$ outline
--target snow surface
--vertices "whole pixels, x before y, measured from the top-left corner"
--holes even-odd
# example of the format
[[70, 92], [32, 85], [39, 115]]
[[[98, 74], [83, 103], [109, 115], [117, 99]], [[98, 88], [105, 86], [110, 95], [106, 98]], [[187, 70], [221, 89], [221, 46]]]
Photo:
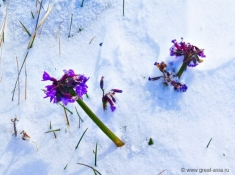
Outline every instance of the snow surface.
[[[234, 114], [235, 94], [234, 90], [235, 84], [235, 51], [234, 47], [235, 37], [235, 19], [234, 0], [192, 0], [188, 1], [176, 0], [156, 1], [149, 0], [125, 1], [125, 16], [122, 15], [122, 1], [118, 2], [109, 0], [85, 0], [83, 9], [80, 1], [57, 0], [43, 1], [44, 10], [41, 11], [40, 21], [46, 12], [48, 5], [54, 5], [53, 9], [43, 26], [38, 32], [33, 47], [29, 52], [26, 63], [27, 67], [27, 100], [24, 99], [25, 78], [24, 67], [20, 77], [20, 104], [18, 105], [18, 94], [16, 88], [15, 99], [11, 102], [12, 92], [17, 76], [16, 55], [21, 66], [24, 59], [30, 37], [23, 31], [19, 21], [23, 23], [30, 33], [34, 32], [37, 16], [36, 12], [35, 1], [23, 0], [10, 1], [6, 23], [4, 42], [2, 48], [0, 71], [0, 114], [1, 118], [0, 127], [0, 175], [53, 175], [66, 174], [73, 175], [77, 174], [86, 175], [94, 174], [92, 170], [76, 163], [83, 163], [94, 167], [94, 152], [96, 143], [98, 143], [98, 157], [96, 169], [104, 175], [158, 175], [161, 171], [163, 175], [198, 174], [194, 173], [181, 172], [181, 168], [229, 169], [229, 173], [214, 173], [218, 174], [235, 174], [235, 129]], [[42, 90], [49, 83], [41, 81], [44, 70], [54, 77], [60, 78], [64, 69], [72, 69], [76, 72], [90, 77], [88, 84], [89, 99], [84, 98], [85, 102], [109, 128], [126, 143], [123, 147], [117, 148], [88, 117], [77, 104], [69, 104], [68, 108], [73, 111], [73, 115], [69, 114], [70, 127], [66, 127], [64, 112], [62, 107], [49, 102]], [[164, 87], [161, 81], [150, 82], [147, 78], [161, 74], [152, 63], [159, 61], [173, 61], [177, 59], [169, 56], [169, 49], [172, 45], [171, 40], [176, 38], [178, 42], [182, 36], [185, 41], [205, 49], [206, 58], [202, 64], [195, 68], [187, 70], [187, 74], [183, 74], [181, 81], [189, 87], [186, 93], [178, 93], [169, 88]], [[113, 113], [109, 110], [103, 111], [101, 102], [102, 92], [98, 85], [101, 76], [105, 76], [104, 83], [106, 92], [113, 88], [123, 89], [123, 94], [117, 94], [117, 110]], [[49, 128], [50, 120], [54, 129], [60, 128], [56, 140], [52, 133], [44, 134]], [[13, 125], [11, 121], [16, 115], [19, 120], [17, 123], [18, 137], [13, 137]], [[6, 14], [6, 3], [1, 1], [0, 14], [1, 24]], [[23, 141], [19, 133], [24, 130], [31, 136], [30, 141]], [[84, 121], [78, 129], [78, 118], [75, 110], [75, 105]], [[75, 146], [86, 128], [88, 129], [76, 151]], [[73, 19], [71, 33], [72, 37], [68, 37], [71, 16], [73, 12]], [[61, 55], [59, 51], [59, 25], [60, 27]], [[153, 138], [154, 144], [149, 147], [148, 142], [149, 138]], [[206, 147], [211, 137], [212, 141], [207, 149]], [[31, 10], [36, 18], [31, 18]], [[33, 142], [37, 142], [38, 152], [35, 146]], [[79, 27], [84, 30], [78, 32]], [[93, 42], [89, 43], [94, 36]]]

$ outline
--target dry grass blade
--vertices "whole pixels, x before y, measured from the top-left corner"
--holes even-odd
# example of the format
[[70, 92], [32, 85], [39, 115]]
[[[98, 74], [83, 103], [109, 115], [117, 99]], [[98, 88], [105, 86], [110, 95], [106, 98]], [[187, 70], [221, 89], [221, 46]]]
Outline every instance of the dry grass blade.
[[69, 127], [70, 126], [69, 119], [68, 121], [68, 116], [65, 108], [63, 104], [63, 107], [66, 119], [66, 123]]
[[85, 164], [79, 163], [77, 163], [77, 164], [85, 166], [92, 169], [94, 171], [100, 175], [102, 175], [100, 172], [91, 166]]
[[0, 81], [1, 84], [2, 79], [2, 75]]
[[64, 170], [67, 168], [68, 164], [66, 164], [66, 167], [65, 165]]
[[159, 175], [163, 175], [161, 174], [167, 170], [163, 170], [163, 171], [158, 174]]
[[71, 17], [70, 26], [69, 33], [68, 37], [70, 37], [70, 34], [72, 25], [73, 13], [72, 13]]
[[25, 101], [27, 98], [27, 74], [26, 65], [26, 61], [25, 63]]
[[47, 18], [53, 8], [53, 6], [50, 6], [48, 9], [48, 10], [39, 24], [36, 28], [33, 35], [32, 35], [28, 45], [28, 49], [32, 48], [33, 43], [36, 36], [38, 30], [43, 24]]
[[58, 39], [59, 51], [59, 56], [61, 53], [61, 48], [60, 35], [61, 27], [60, 26], [62, 22], [61, 21], [58, 27], [58, 30], [56, 35], [56, 39]]
[[90, 40], [89, 44], [91, 44], [93, 40], [94, 40], [96, 36], [95, 36]]
[[97, 151], [98, 143], [96, 143], [95, 154], [95, 164], [93, 165], [97, 166]]
[[73, 114], [73, 112], [72, 112], [67, 108], [63, 105], [59, 103], [58, 104], [64, 108], [71, 114]]
[[56, 129], [54, 130], [50, 130], [44, 133], [45, 135], [47, 133], [60, 131], [60, 129]]
[[21, 21], [19, 21], [22, 26], [24, 31], [31, 37], [31, 35], [27, 29], [23, 24]]
[[79, 129], [80, 127], [80, 119], [83, 123], [83, 121], [78, 112], [76, 107], [75, 105], [75, 109], [77, 114], [79, 118]]
[[1, 65], [1, 61], [2, 49], [2, 44], [4, 41], [4, 32], [6, 24], [7, 15], [8, 13], [8, 9], [10, 1], [10, 0], [7, 1], [6, 12], [3, 22], [1, 29], [0, 42], [1, 52], [0, 59], [0, 63]]
[[34, 20], [34, 16], [32, 10], [31, 13], [32, 17]]
[[22, 70], [24, 64], [28, 55], [28, 52], [27, 52], [23, 62], [21, 66], [20, 70], [17, 77], [17, 80], [16, 80], [14, 88], [12, 92], [13, 93], [12, 98], [12, 102], [14, 98], [15, 88], [16, 90], [17, 81]]
[[36, 142], [32, 141], [35, 145], [38, 152], [38, 147]]
[[208, 148], [212, 140], [212, 137], [207, 145], [207, 149]]
[[57, 138], [56, 134], [57, 133], [53, 132], [54, 136], [54, 138]]
[[[20, 87], [19, 76], [17, 80], [18, 84], [18, 106], [20, 103]], [[18, 58], [16, 57], [17, 71], [18, 75], [19, 73], [19, 67], [18, 62]]]
[[45, 21], [48, 16], [53, 8], [53, 6], [50, 6], [48, 9], [48, 10], [43, 18], [39, 24], [36, 29], [36, 31], [40, 28]]
[[[38, 14], [37, 19], [35, 27], [35, 31], [37, 29], [38, 21], [39, 19], [42, 6], [42, 4], [43, 0], [41, 0], [41, 2], [38, 1], [40, 5], [39, 10], [38, 12], [37, 10]], [[36, 8], [37, 6], [37, 1], [36, 3]]]
[[[6, 12], [6, 16], [4, 18], [1, 30], [0, 42], [0, 46], [1, 48], [3, 41], [4, 43], [4, 32], [6, 23], [7, 13], [7, 9]], [[7, 8], [8, 8], [8, 7], [7, 6]]]
[[60, 39], [60, 35], [59, 37], [59, 55], [61, 55], [61, 48]]
[[83, 133], [78, 142], [75, 148], [76, 149], [77, 149], [82, 139], [88, 128], [83, 132]]
[[4, 31], [6, 22], [6, 18], [8, 16], [6, 15], [3, 22], [2, 29], [0, 30], [2, 30], [0, 38], [0, 46], [1, 48], [3, 41], [4, 43]]
[[37, 2], [40, 4], [43, 9], [45, 8], [42, 6], [42, 0], [41, 2], [38, 0], [36, 0], [36, 8], [37, 6]]

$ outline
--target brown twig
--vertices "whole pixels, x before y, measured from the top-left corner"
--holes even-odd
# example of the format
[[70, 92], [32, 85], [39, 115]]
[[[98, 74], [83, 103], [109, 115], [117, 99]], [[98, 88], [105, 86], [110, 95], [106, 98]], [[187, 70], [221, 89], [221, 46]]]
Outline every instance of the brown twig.
[[95, 36], [90, 40], [89, 44], [91, 44], [91, 43], [94, 39], [95, 38], [97, 37]]
[[167, 170], [164, 170], [157, 175], [160, 175]]
[[16, 119], [18, 118], [15, 118], [10, 120], [13, 122], [14, 132], [13, 136], [14, 134], [16, 138], [17, 136], [16, 123], [16, 121], [20, 121]]

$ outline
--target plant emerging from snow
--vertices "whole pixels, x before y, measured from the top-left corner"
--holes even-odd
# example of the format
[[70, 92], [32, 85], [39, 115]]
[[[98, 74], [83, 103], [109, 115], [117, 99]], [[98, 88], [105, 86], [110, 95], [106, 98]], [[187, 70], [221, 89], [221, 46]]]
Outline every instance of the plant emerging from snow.
[[94, 122], [116, 145], [116, 146], [120, 147], [124, 145], [124, 143], [105, 125], [103, 123], [90, 109], [87, 105], [83, 102], [82, 97], [84, 94], [87, 94], [87, 90], [88, 86], [86, 84], [89, 78], [88, 78], [83, 75], [79, 74], [75, 74], [73, 70], [69, 69], [68, 71], [64, 69], [64, 74], [61, 79], [57, 80], [56, 78], [52, 77], [46, 72], [44, 70], [43, 76], [43, 80], [41, 81], [45, 81], [49, 80], [52, 81], [52, 85], [47, 85], [45, 90], [43, 91], [47, 94], [44, 98], [50, 97], [50, 101], [54, 100], [53, 101], [53, 103], [59, 103], [61, 100], [66, 106], [69, 102], [74, 104], [75, 100], [86, 113]]
[[178, 80], [177, 76], [173, 74], [166, 70], [167, 64], [163, 62], [159, 63], [155, 62], [154, 65], [156, 65], [160, 71], [161, 71], [163, 75], [161, 76], [154, 77], [150, 78], [151, 77], [147, 78], [150, 80], [148, 81], [153, 81], [157, 80], [161, 78], [163, 78], [164, 82], [164, 85], [168, 86], [169, 84], [173, 86], [174, 88], [174, 90], [182, 92], [186, 92], [187, 88], [188, 87], [184, 84], [181, 84]]
[[181, 38], [181, 42], [179, 43], [175, 40], [177, 39], [172, 40], [173, 45], [174, 44], [170, 49], [170, 55], [173, 56], [179, 57], [183, 56], [183, 62], [179, 70], [176, 74], [170, 72], [166, 70], [167, 64], [163, 62], [159, 63], [156, 62], [154, 65], [156, 65], [162, 73], [164, 75], [160, 76], [151, 78], [149, 76], [149, 81], [154, 81], [159, 79], [162, 78], [164, 79], [164, 83], [167, 87], [168, 84], [171, 84], [174, 88], [176, 90], [182, 92], [186, 92], [187, 88], [187, 86], [186, 85], [179, 82], [178, 80], [186, 69], [187, 65], [189, 67], [195, 67], [200, 63], [204, 61], [198, 57], [202, 57], [202, 58], [206, 57], [204, 53], [204, 49], [200, 49], [197, 47], [189, 43], [185, 43], [183, 40], [183, 38]]
[[181, 42], [179, 43], [175, 40], [177, 39], [172, 40], [173, 45], [174, 44], [170, 49], [170, 55], [178, 57], [183, 56], [183, 58], [184, 56], [182, 65], [177, 74], [178, 77], [180, 78], [183, 72], [186, 68], [187, 66], [190, 67], [195, 67], [200, 63], [204, 61], [198, 57], [202, 57], [203, 58], [207, 56], [204, 53], [204, 49], [200, 49], [197, 47], [189, 43], [185, 43], [183, 40], [183, 38], [181, 38]]
[[116, 108], [117, 107], [113, 104], [116, 103], [116, 99], [114, 97], [115, 93], [122, 93], [122, 90], [117, 89], [113, 89], [109, 92], [105, 94], [104, 91], [104, 78], [102, 75], [100, 82], [100, 87], [103, 92], [102, 101], [103, 105], [103, 109], [106, 110], [107, 106], [107, 102], [108, 103], [110, 104], [110, 108], [112, 112], [114, 112]]

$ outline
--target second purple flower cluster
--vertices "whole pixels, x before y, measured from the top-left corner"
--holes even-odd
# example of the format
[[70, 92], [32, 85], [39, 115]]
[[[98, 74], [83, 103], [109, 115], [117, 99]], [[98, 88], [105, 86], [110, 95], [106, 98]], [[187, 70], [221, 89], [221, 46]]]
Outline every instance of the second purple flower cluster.
[[100, 82], [100, 87], [103, 93], [102, 100], [103, 105], [103, 109], [106, 110], [107, 104], [108, 103], [110, 104], [110, 108], [112, 112], [116, 109], [116, 106], [113, 104], [116, 103], [116, 99], [114, 97], [115, 93], [122, 93], [122, 90], [116, 89], [111, 89], [111, 91], [105, 94], [104, 91], [104, 78], [102, 75]]
[[166, 70], [167, 64], [163, 62], [159, 63], [155, 63], [155, 64], [162, 73], [162, 76], [155, 77], [151, 78], [149, 76], [149, 81], [154, 81], [159, 79], [162, 78], [164, 79], [164, 84], [167, 85], [170, 83], [174, 88], [174, 90], [176, 90], [182, 92], [186, 92], [187, 88], [187, 86], [186, 85], [179, 82], [178, 81], [178, 80], [186, 69], [187, 65], [189, 67], [196, 67], [198, 64], [203, 62], [204, 61], [198, 57], [202, 57], [202, 58], [206, 57], [204, 53], [204, 49], [200, 49], [197, 47], [189, 43], [185, 43], [183, 40], [183, 38], [180, 39], [182, 39], [180, 43], [177, 42], [176, 39], [172, 40], [173, 45], [174, 44], [170, 49], [170, 55], [173, 56], [179, 57], [183, 56], [183, 62], [179, 70], [176, 74], [174, 72], [172, 73]]

